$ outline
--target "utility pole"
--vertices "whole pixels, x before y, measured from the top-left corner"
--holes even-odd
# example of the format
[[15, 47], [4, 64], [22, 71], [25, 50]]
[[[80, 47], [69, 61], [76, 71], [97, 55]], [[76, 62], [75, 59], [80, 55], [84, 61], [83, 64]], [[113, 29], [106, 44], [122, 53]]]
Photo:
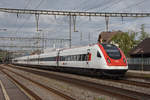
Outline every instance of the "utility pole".
[[36, 23], [37, 33], [39, 30], [39, 14], [35, 14]]
[[82, 42], [82, 31], [80, 34], [80, 45]]
[[71, 14], [69, 17], [69, 41], [70, 39], [69, 47], [71, 48], [72, 39], [71, 26]]
[[109, 17], [107, 16], [105, 16], [106, 25], [106, 29], [107, 33], [109, 29], [108, 24], [109, 26]]

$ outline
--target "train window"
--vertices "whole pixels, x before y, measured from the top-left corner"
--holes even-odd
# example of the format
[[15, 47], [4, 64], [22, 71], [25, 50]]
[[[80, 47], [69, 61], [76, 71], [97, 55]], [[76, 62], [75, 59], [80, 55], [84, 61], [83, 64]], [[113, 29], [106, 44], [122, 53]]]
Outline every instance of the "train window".
[[114, 45], [110, 44], [102, 44], [109, 57], [113, 59], [120, 59], [121, 58], [121, 54], [119, 49]]
[[73, 54], [72, 57], [71, 61], [75, 61], [75, 56]]
[[[76, 55], [64, 56], [60, 56], [60, 61], [87, 61], [88, 59], [88, 55], [86, 54], [82, 54], [80, 55]], [[56, 57], [55, 56], [55, 58], [56, 58]]]
[[66, 56], [65, 59], [65, 61], [68, 61], [68, 56]]
[[70, 56], [70, 61], [72, 61], [72, 56]]
[[67, 56], [67, 61], [69, 61], [69, 56]]
[[63, 57], [61, 55], [60, 57], [60, 61], [63, 61]]
[[78, 54], [76, 59], [78, 60], [76, 61], [79, 61], [79, 57], [80, 58]]
[[60, 61], [62, 61], [62, 56], [60, 56]]
[[66, 57], [64, 55], [64, 61], [66, 61]]
[[61, 56], [60, 59], [60, 61], [65, 61], [65, 60], [64, 56]]
[[66, 56], [65, 59], [65, 61], [68, 61], [68, 56]]
[[[42, 61], [56, 61], [56, 57], [48, 57], [44, 58], [40, 58], [39, 60]], [[33, 61], [37, 61], [38, 59], [30, 59]]]
[[80, 55], [80, 61], [83, 61], [83, 55]]
[[71, 61], [71, 56], [68, 56], [68, 61]]
[[71, 61], [75, 61], [75, 56], [73, 54], [71, 57]]
[[79, 55], [79, 61], [82, 61], [82, 55]]
[[76, 59], [76, 55], [74, 55], [74, 61], [78, 60]]
[[72, 55], [71, 60], [71, 61], [75, 61], [75, 55]]
[[101, 52], [97, 51], [97, 57], [101, 57], [100, 53]]
[[63, 55], [62, 57], [62, 61], [65, 61], [65, 57]]
[[74, 56], [75, 61], [77, 61], [77, 55]]
[[85, 54], [85, 61], [88, 61], [88, 54]]
[[83, 54], [82, 57], [82, 61], [86, 61], [87, 57], [86, 54]]

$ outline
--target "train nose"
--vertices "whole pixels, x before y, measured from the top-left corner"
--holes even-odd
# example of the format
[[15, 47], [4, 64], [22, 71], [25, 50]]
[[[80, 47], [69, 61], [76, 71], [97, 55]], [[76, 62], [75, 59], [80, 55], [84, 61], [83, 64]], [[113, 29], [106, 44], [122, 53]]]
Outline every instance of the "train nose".
[[118, 60], [114, 59], [108, 58], [106, 60], [108, 66], [127, 66], [127, 62], [125, 58], [117, 59]]

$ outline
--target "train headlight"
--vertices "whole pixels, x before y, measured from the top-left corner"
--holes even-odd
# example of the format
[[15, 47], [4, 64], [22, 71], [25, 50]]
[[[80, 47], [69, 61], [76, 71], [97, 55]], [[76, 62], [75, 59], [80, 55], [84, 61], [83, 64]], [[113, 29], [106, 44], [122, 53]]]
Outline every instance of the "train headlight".
[[125, 64], [126, 62], [126, 61], [124, 57], [123, 60]]
[[108, 63], [111, 63], [110, 59], [108, 57], [107, 59]]

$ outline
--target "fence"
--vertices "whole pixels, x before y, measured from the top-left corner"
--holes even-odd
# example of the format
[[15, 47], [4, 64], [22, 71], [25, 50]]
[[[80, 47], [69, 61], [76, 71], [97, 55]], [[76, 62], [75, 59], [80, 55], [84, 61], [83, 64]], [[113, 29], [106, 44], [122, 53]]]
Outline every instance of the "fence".
[[150, 58], [129, 58], [127, 60], [129, 65], [130, 64], [140, 64], [143, 65], [141, 64], [146, 65], [150, 65]]
[[127, 59], [128, 63], [129, 70], [141, 70], [150, 71], [150, 58], [129, 58]]

